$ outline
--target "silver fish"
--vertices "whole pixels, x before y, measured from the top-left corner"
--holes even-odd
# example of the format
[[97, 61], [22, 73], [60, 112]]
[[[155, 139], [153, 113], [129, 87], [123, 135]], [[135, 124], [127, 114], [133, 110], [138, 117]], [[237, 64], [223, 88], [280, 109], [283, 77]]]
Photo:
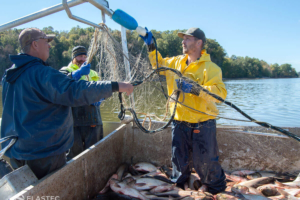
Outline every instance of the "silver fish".
[[118, 169], [116, 174], [118, 175], [118, 180], [121, 181], [125, 172], [128, 170], [128, 164], [124, 163], [120, 165]]
[[117, 174], [113, 174], [110, 178], [105, 186], [99, 193], [99, 194], [103, 194], [107, 192], [109, 190], [110, 186], [110, 180], [113, 179], [117, 179], [118, 178]]
[[[200, 178], [198, 174], [196, 173], [191, 173], [190, 177], [189, 175], [188, 183], [188, 187], [192, 190], [198, 190], [201, 186]], [[200, 182], [197, 182], [198, 181]]]
[[163, 181], [158, 180], [153, 178], [139, 178], [138, 180], [137, 178], [135, 182], [132, 182], [128, 185], [135, 189], [140, 190], [149, 190], [154, 188], [158, 186], [167, 186], [171, 187], [172, 185], [167, 183]]
[[259, 178], [243, 182], [239, 183], [239, 185], [243, 185], [248, 187], [252, 187], [256, 188], [262, 185], [267, 184], [268, 184], [274, 181], [274, 178], [272, 177], [262, 177], [260, 178]]
[[118, 193], [121, 194], [136, 198], [143, 200], [149, 200], [148, 198], [143, 195], [137, 190], [133, 188], [132, 188], [126, 184], [121, 182], [119, 182], [115, 179], [111, 179], [110, 182], [110, 186], [113, 191]]
[[157, 169], [153, 164], [145, 162], [142, 162], [135, 164], [134, 167], [135, 170], [145, 172], [149, 172], [156, 171]]
[[268, 198], [260, 195], [246, 194], [241, 194], [248, 200], [271, 200]]

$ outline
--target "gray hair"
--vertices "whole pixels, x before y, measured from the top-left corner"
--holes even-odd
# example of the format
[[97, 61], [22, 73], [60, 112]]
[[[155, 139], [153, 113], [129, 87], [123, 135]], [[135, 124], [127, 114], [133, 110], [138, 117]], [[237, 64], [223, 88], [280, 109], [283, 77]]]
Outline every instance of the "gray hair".
[[28, 54], [31, 48], [31, 43], [28, 45], [27, 45], [22, 49], [21, 50], [22, 53]]

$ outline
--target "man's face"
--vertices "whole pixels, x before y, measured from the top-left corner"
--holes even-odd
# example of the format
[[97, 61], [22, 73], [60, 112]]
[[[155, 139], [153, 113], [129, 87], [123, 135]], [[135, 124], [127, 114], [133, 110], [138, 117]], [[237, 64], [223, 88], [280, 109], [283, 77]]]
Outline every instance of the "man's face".
[[78, 55], [80, 56], [76, 56], [73, 60], [73, 63], [77, 65], [79, 67], [86, 61], [87, 57], [86, 55]]
[[183, 53], [188, 55], [196, 51], [198, 47], [197, 46], [197, 42], [200, 41], [195, 38], [195, 37], [187, 35], [184, 35], [183, 38], [182, 45], [183, 49]]
[[48, 40], [49, 39], [39, 39], [36, 41], [34, 41], [36, 46], [37, 54], [38, 52], [38, 57], [44, 61], [45, 62], [49, 57], [49, 50], [51, 46], [49, 45]]

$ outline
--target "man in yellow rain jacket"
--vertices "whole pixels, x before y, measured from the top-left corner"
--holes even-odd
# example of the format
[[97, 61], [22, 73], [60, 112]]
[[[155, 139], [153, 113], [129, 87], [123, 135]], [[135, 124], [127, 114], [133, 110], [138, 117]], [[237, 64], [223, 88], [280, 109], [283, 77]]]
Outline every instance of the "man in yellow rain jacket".
[[[73, 107], [72, 110], [74, 125], [74, 144], [71, 149], [67, 157], [69, 160], [81, 153], [83, 151], [103, 138], [103, 126], [100, 111], [100, 104], [104, 99], [99, 100], [101, 101], [89, 105], [77, 107]], [[87, 51], [85, 47], [81, 46], [75, 46], [72, 51], [72, 60], [67, 67], [60, 68], [62, 69], [59, 71], [67, 75], [71, 78], [77, 81], [83, 80], [88, 81], [99, 81], [100, 79], [97, 72], [90, 69], [89, 65], [85, 64], [87, 57]]]
[[[158, 51], [158, 67], [166, 67], [175, 69], [182, 73], [182, 75], [188, 79], [181, 79], [171, 71], [166, 71], [162, 73], [166, 78], [169, 97], [175, 90], [179, 89], [183, 91], [180, 95], [178, 100], [182, 102], [184, 94], [184, 106], [178, 103], [175, 114], [172, 129], [172, 155], [173, 175], [172, 180], [182, 187], [190, 175], [192, 167], [194, 167], [201, 179], [203, 186], [199, 189], [202, 191], [208, 191], [213, 194], [224, 191], [226, 187], [225, 176], [223, 169], [218, 161], [219, 157], [218, 152], [219, 152], [216, 137], [216, 123], [215, 116], [218, 115], [218, 110], [215, 104], [217, 100], [202, 91], [190, 82], [189, 79], [196, 82], [204, 88], [217, 95], [225, 99], [227, 94], [224, 83], [222, 81], [222, 72], [220, 68], [210, 60], [210, 56], [203, 47], [206, 41], [205, 33], [198, 28], [190, 28], [184, 33], [178, 33], [179, 37], [183, 38], [182, 45], [184, 54], [170, 58], [163, 58]], [[147, 31], [146, 37], [141, 36], [148, 46], [149, 55], [150, 61], [154, 69], [157, 67], [156, 58], [156, 48], [153, 42], [151, 31]], [[170, 105], [170, 110], [173, 111], [175, 104], [174, 100]], [[193, 159], [193, 166], [190, 165], [190, 159]], [[185, 106], [193, 108], [191, 109]]]

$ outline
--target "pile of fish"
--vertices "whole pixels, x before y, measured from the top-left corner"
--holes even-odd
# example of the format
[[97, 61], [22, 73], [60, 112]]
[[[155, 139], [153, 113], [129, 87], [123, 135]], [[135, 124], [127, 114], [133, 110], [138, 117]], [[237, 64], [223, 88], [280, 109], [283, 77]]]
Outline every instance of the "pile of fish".
[[194, 170], [192, 172], [183, 189], [176, 186], [170, 179], [172, 171], [173, 170], [165, 165], [159, 168], [149, 163], [141, 162], [134, 165], [122, 164], [118, 169], [116, 173], [111, 176], [106, 185], [93, 200], [126, 199], [156, 200], [165, 199], [201, 200], [254, 200], [283, 199], [300, 200], [300, 177], [295, 180], [295, 176], [289, 175], [279, 175], [274, 173], [264, 172], [258, 172], [246, 170], [232, 172], [231, 174], [226, 173], [226, 177], [227, 187], [225, 191], [214, 195], [207, 192], [206, 186], [201, 184], [200, 178]]

